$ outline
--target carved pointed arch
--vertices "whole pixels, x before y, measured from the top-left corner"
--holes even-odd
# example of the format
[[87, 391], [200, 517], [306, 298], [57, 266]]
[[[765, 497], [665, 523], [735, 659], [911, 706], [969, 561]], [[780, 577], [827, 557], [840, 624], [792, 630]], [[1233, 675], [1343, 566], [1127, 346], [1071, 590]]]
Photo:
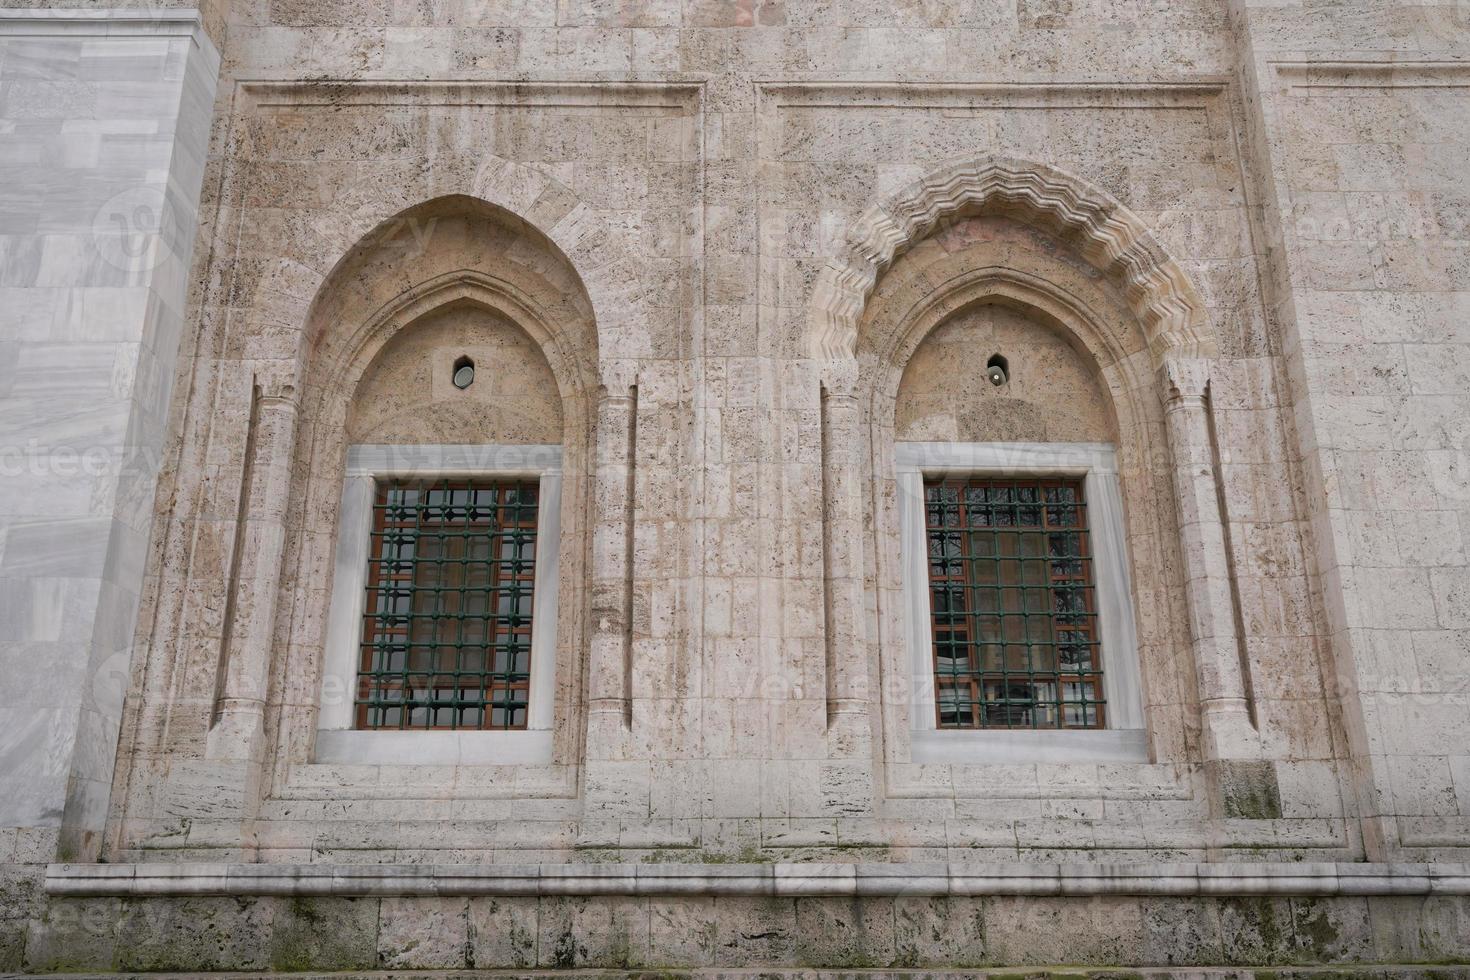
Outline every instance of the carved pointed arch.
[[478, 289], [477, 295], [509, 297], [516, 310], [507, 313], [541, 345], [560, 383], [585, 391], [599, 378], [600, 325], [592, 298], [578, 269], [556, 242], [523, 216], [476, 196], [453, 194], [431, 198], [381, 220], [336, 262], [314, 296], [306, 317], [303, 334], [307, 386], [339, 383], [338, 373], [395, 310], [429, 297], [448, 303], [458, 291]]
[[1143, 325], [1155, 363], [1162, 363], [1166, 355], [1208, 357], [1216, 353], [1216, 340], [1203, 297], [1138, 216], [1104, 190], [1054, 167], [1032, 161], [996, 156], [988, 156], [946, 167], [907, 186], [865, 212], [850, 227], [840, 250], [828, 263], [816, 283], [809, 329], [810, 353], [824, 360], [842, 360], [854, 356], [859, 323], [868, 299], [881, 275], [898, 257], [923, 240], [947, 219], [978, 213], [1001, 213], [1047, 228], [1077, 246], [1084, 258], [1117, 280], [1125, 298]]
[[[320, 300], [358, 252], [396, 230], [434, 202], [455, 202], [467, 210], [493, 209], [510, 215], [550, 243], [576, 274], [593, 314], [599, 341], [596, 348], [610, 354], [620, 347], [601, 338], [617, 338], [645, 329], [652, 318], [645, 292], [637, 286], [646, 281], [640, 256], [626, 229], [583, 201], [572, 189], [542, 169], [486, 154], [475, 161], [422, 169], [389, 190], [372, 183], [370, 194], [360, 187], [342, 195], [333, 208], [304, 214], [312, 234], [279, 243], [271, 276], [262, 277], [246, 304], [261, 318], [277, 323], [305, 325], [307, 345], [314, 343], [312, 319]], [[410, 231], [422, 238], [433, 230], [422, 225]]]

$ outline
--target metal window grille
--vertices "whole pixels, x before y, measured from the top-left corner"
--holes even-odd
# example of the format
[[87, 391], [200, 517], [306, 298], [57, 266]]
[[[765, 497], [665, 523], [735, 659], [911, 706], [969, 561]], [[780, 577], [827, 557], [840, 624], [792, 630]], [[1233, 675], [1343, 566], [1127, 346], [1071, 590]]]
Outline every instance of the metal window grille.
[[375, 496], [356, 705], [356, 727], [370, 729], [525, 729], [528, 713], [538, 486], [524, 481], [380, 482]]
[[926, 483], [925, 493], [937, 722], [940, 729], [1068, 729], [1105, 727], [1105, 701], [1089, 535], [1081, 480], [1060, 479], [966, 479]]

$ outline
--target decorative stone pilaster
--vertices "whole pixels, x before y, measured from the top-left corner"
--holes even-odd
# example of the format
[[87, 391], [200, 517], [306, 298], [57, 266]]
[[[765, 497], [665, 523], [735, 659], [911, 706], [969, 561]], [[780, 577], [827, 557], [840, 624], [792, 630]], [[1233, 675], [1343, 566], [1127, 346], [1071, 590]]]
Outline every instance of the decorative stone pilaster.
[[257, 763], [263, 758], [264, 716], [286, 531], [286, 516], [290, 501], [291, 462], [294, 456], [299, 403], [296, 388], [287, 382], [260, 387], [255, 394], [247, 444], [240, 518], [227, 610], [226, 631], [215, 717], [208, 735], [207, 754], [210, 759]]
[[829, 728], [838, 726], [838, 715], [866, 715], [872, 694], [864, 639], [863, 520], [861, 413], [855, 393], [857, 364], [849, 359], [830, 362], [823, 371], [821, 414], [822, 439], [825, 648], [826, 699]]
[[632, 377], [607, 384], [600, 390], [595, 418], [594, 521], [592, 534], [593, 572], [588, 680], [589, 752], [593, 754], [602, 737], [625, 731], [631, 726], [630, 678], [631, 672], [633, 498], [636, 444], [637, 388]]
[[1179, 516], [1179, 533], [1185, 571], [1185, 588], [1201, 708], [1205, 761], [1259, 758], [1260, 740], [1250, 715], [1247, 681], [1241, 659], [1227, 546], [1206, 399], [1209, 382], [1209, 361], [1203, 358], [1166, 356], [1160, 369]]

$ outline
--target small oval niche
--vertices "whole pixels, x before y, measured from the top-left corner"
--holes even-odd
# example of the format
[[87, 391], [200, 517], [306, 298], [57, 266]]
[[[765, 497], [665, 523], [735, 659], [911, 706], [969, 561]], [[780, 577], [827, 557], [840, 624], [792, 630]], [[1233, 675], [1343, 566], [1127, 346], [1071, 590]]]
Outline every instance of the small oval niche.
[[1006, 358], [997, 352], [987, 361], [986, 375], [991, 384], [998, 388], [1005, 386], [1010, 380], [1009, 366]]
[[467, 388], [473, 383], [475, 374], [475, 366], [473, 360], [467, 356], [461, 356], [453, 364], [452, 382], [456, 388], [463, 390]]

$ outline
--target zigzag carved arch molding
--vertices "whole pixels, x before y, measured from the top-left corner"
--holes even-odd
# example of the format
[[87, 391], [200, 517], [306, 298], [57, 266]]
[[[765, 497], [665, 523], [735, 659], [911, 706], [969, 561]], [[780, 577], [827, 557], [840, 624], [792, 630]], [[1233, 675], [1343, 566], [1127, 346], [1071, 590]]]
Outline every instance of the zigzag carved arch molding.
[[1161, 364], [1165, 356], [1210, 357], [1217, 353], [1216, 337], [1202, 296], [1140, 218], [1108, 193], [1064, 171], [1038, 162], [988, 155], [942, 169], [907, 186], [862, 214], [849, 228], [844, 244], [824, 269], [816, 284], [809, 330], [810, 352], [819, 359], [838, 360], [854, 357], [859, 321], [879, 277], [898, 257], [931, 234], [944, 220], [976, 213], [996, 213], [1017, 217], [1048, 229], [1076, 245], [1084, 258], [1119, 281], [1126, 299], [1142, 323], [1156, 364]]

